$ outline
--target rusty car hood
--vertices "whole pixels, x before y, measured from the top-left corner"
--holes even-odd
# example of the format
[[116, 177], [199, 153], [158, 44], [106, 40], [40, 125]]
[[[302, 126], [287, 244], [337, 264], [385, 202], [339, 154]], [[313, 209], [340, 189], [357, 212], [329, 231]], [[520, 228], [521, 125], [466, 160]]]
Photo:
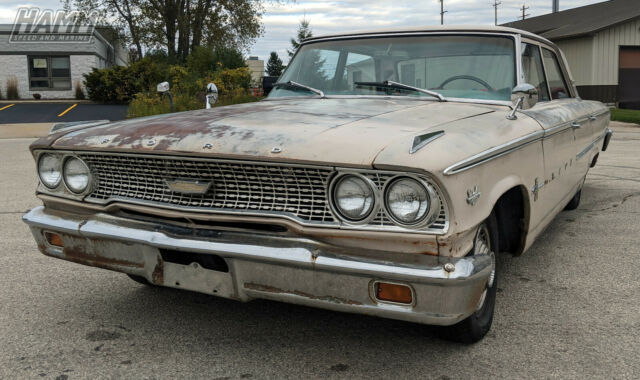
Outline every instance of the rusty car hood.
[[416, 134], [455, 121], [495, 111], [494, 106], [406, 99], [381, 98], [319, 99], [302, 98], [259, 102], [134, 119], [73, 131], [66, 134], [51, 135], [34, 143], [32, 149], [49, 146], [59, 149], [190, 155], [253, 160], [301, 162], [329, 162], [336, 165], [353, 166], [371, 166], [377, 155], [389, 145], [400, 140], [404, 143], [411, 142]]

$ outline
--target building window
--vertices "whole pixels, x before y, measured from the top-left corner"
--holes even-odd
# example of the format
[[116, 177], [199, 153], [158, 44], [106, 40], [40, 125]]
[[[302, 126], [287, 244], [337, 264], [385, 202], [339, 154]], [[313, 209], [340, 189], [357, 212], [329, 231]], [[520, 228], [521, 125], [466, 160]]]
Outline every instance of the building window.
[[70, 56], [28, 56], [29, 74], [29, 82], [30, 90], [42, 90], [46, 89], [57, 90], [71, 90]]

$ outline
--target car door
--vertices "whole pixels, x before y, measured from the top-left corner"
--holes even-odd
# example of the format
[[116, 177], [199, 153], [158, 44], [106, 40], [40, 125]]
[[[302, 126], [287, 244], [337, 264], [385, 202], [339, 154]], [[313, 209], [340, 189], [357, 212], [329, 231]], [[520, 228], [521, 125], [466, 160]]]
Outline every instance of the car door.
[[575, 156], [570, 158], [568, 164], [568, 173], [570, 177], [570, 182], [567, 191], [574, 191], [576, 187], [581, 185], [590, 165], [590, 160], [581, 153], [593, 142], [594, 128], [592, 117], [596, 111], [593, 102], [585, 101], [571, 94], [570, 81], [566, 73], [568, 72], [564, 67], [564, 62], [555, 52], [548, 48], [543, 46], [542, 49], [542, 56], [551, 98], [558, 106], [562, 110], [571, 114], [571, 121], [570, 126], [573, 131]]
[[[523, 81], [534, 86], [538, 89], [539, 102], [532, 108], [521, 112], [537, 120], [544, 130], [543, 145], [545, 174], [544, 178], [536, 178], [530, 189], [538, 206], [543, 207], [545, 215], [555, 209], [562, 202], [575, 184], [575, 175], [573, 171], [574, 160], [577, 152], [572, 124], [579, 121], [583, 115], [574, 106], [576, 99], [571, 97], [569, 90], [564, 83], [560, 82], [563, 86], [563, 90], [554, 87], [555, 92], [551, 92], [549, 81], [550, 76], [549, 69], [543, 62], [543, 49], [537, 42], [525, 40], [521, 46], [521, 53]], [[553, 85], [558, 85], [556, 80]], [[556, 73], [553, 77], [558, 78]]]

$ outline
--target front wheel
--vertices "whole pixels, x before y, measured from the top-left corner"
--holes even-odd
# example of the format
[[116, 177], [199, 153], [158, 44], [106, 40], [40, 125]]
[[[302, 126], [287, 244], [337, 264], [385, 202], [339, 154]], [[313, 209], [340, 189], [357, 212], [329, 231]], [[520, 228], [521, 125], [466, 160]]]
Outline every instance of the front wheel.
[[567, 205], [565, 206], [564, 210], [567, 211], [574, 210], [578, 208], [580, 203], [581, 197], [581, 193], [582, 189], [581, 189], [577, 191], [577, 192]]
[[495, 253], [498, 248], [498, 233], [495, 215], [492, 213], [483, 223], [479, 225], [474, 241], [474, 246], [470, 255], [479, 255], [484, 254], [489, 255], [492, 259], [492, 270], [476, 308], [473, 314], [464, 320], [452, 326], [443, 327], [441, 331], [443, 338], [454, 341], [465, 343], [473, 343], [482, 339], [489, 332], [492, 322], [494, 313], [497, 287], [497, 277]]

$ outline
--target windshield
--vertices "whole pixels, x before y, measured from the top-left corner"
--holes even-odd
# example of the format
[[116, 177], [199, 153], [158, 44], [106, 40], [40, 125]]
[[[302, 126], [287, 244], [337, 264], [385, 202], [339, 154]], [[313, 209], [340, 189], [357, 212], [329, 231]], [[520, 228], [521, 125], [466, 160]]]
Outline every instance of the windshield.
[[[434, 91], [446, 97], [509, 101], [512, 88], [516, 85], [514, 45], [513, 38], [497, 36], [458, 35], [437, 35], [431, 36], [392, 37], [340, 40], [312, 43], [302, 46], [277, 83], [295, 82], [322, 91], [326, 95], [386, 95], [420, 97], [435, 99], [431, 95], [412, 89], [385, 85], [385, 81], [391, 81], [418, 88]], [[312, 92], [301, 87], [281, 85], [273, 89], [268, 98], [291, 96], [318, 96]]]

